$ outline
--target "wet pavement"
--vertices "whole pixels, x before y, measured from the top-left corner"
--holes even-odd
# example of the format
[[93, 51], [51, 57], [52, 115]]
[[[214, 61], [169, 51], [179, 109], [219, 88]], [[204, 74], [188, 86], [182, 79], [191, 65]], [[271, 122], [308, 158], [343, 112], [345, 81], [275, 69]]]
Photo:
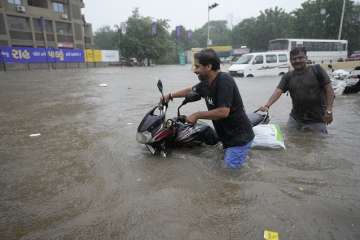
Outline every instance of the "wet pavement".
[[[309, 133], [296, 133], [286, 130], [286, 124], [291, 103], [289, 97], [283, 96], [271, 110], [272, 122], [280, 124], [285, 136], [286, 151], [252, 150], [248, 164], [240, 170], [233, 171], [222, 168], [222, 150], [216, 147], [201, 147], [173, 150], [166, 159], [151, 156], [143, 146], [138, 144], [135, 139], [136, 128], [144, 115], [160, 98], [156, 86], [157, 79], [161, 77], [166, 92], [195, 84], [197, 80], [190, 70], [190, 66], [161, 66], [148, 68], [114, 68], [23, 72], [0, 72], [0, 187], [0, 239], [157, 239], [217, 240], [222, 239], [263, 239], [264, 229], [280, 232], [280, 239], [360, 239], [360, 94], [336, 97], [334, 111], [335, 122], [329, 126], [329, 136], [319, 136]], [[253, 110], [266, 101], [279, 81], [278, 77], [236, 79], [247, 111]], [[206, 109], [203, 101], [184, 106], [184, 115], [196, 110]], [[180, 101], [176, 100], [170, 105], [169, 116], [173, 116]], [[28, 137], [39, 132], [39, 137]], [[107, 83], [107, 88], [98, 85]]]

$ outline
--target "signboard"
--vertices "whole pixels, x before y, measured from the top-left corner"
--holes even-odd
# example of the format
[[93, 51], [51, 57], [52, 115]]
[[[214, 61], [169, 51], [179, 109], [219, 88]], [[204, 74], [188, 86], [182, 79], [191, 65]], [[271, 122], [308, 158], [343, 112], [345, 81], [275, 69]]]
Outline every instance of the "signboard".
[[101, 50], [86, 49], [85, 52], [85, 61], [88, 62], [101, 62], [102, 60], [102, 54]]
[[233, 55], [239, 55], [246, 54], [250, 52], [250, 49], [248, 48], [236, 48], [238, 49], [233, 49]]
[[227, 52], [232, 50], [232, 46], [209, 46], [210, 49], [211, 47], [214, 51], [219, 52]]
[[71, 42], [59, 42], [57, 45], [57, 47], [62, 48], [73, 48], [74, 46], [75, 45]]
[[12, 63], [36, 63], [57, 62], [84, 62], [84, 51], [80, 49], [65, 49], [43, 48], [38, 48], [16, 47], [0, 47], [1, 55], [0, 59], [3, 62], [11, 64]]
[[179, 51], [178, 56], [179, 54], [179, 64], [184, 65], [186, 64], [186, 59], [185, 52], [183, 51]]
[[49, 63], [62, 62], [115, 62], [119, 62], [119, 52], [116, 50], [97, 50], [89, 49], [85, 50], [79, 49], [73, 49], [41, 48], [17, 47], [0, 47], [0, 62], [3, 63], [4, 62], [8, 64], [17, 63], [44, 63], [51, 62]]
[[101, 50], [102, 60], [101, 58], [102, 62], [119, 62], [119, 51], [115, 50]]

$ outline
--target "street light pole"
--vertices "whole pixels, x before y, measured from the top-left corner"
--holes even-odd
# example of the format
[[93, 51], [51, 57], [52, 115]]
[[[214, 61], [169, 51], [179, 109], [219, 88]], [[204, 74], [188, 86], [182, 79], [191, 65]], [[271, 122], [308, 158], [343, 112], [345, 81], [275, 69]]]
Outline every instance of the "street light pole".
[[341, 17], [340, 23], [338, 36], [338, 40], [342, 39], [341, 38], [342, 32], [343, 22], [345, 10], [346, 2], [346, 0], [343, 0], [343, 5]]
[[207, 30], [207, 48], [210, 44], [211, 46], [210, 39], [210, 10], [218, 6], [219, 5], [218, 3], [214, 3], [211, 5], [210, 6], [208, 1], [208, 15]]
[[209, 28], [210, 20], [210, 11], [209, 0], [208, 3], [208, 14], [207, 29], [207, 47], [209, 47], [210, 43], [209, 44], [210, 36], [210, 26]]

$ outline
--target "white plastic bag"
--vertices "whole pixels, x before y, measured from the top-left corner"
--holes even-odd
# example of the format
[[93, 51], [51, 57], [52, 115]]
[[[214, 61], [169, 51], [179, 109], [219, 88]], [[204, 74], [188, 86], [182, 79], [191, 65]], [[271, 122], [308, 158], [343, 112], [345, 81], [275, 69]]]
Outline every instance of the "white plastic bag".
[[334, 80], [336, 79], [332, 80], [332, 87], [336, 96], [341, 95], [343, 94], [345, 87], [346, 89], [347, 84], [345, 80]]
[[252, 148], [264, 149], [264, 148], [277, 149], [286, 149], [284, 142], [283, 135], [278, 125], [272, 124], [262, 124], [254, 127], [253, 128], [254, 134], [255, 132], [255, 137], [252, 146]]

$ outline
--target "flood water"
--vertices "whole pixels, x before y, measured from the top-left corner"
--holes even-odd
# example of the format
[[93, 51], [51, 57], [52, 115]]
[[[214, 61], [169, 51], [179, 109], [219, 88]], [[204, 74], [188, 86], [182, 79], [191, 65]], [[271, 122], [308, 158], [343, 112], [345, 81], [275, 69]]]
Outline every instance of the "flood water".
[[[198, 80], [188, 66], [161, 66], [146, 68], [114, 68], [20, 72], [0, 72], [0, 239], [47, 239], [167, 239], [208, 240], [231, 239], [263, 239], [264, 229], [278, 232], [281, 239], [315, 239], [320, 240], [337, 239], [360, 240], [360, 95], [337, 96], [334, 107], [334, 123], [328, 127], [329, 134], [325, 136], [287, 131], [286, 124], [291, 106], [290, 97], [284, 96], [271, 108], [272, 122], [280, 125], [285, 137], [286, 150], [251, 150], [248, 164], [240, 170], [227, 170], [222, 167], [222, 150], [217, 147], [200, 147], [173, 150], [166, 159], [153, 156], [135, 140], [137, 126], [145, 114], [159, 99], [160, 95], [156, 87], [157, 78], [162, 78], [165, 93], [196, 84]], [[236, 79], [247, 111], [251, 111], [265, 103], [279, 81], [278, 77]], [[188, 114], [198, 110], [205, 110], [205, 103], [201, 101], [184, 106], [183, 114]], [[173, 117], [180, 102], [178, 99], [171, 103], [168, 116]], [[34, 138], [28, 135], [38, 133], [42, 135]], [[99, 87], [105, 83], [108, 87]]]

